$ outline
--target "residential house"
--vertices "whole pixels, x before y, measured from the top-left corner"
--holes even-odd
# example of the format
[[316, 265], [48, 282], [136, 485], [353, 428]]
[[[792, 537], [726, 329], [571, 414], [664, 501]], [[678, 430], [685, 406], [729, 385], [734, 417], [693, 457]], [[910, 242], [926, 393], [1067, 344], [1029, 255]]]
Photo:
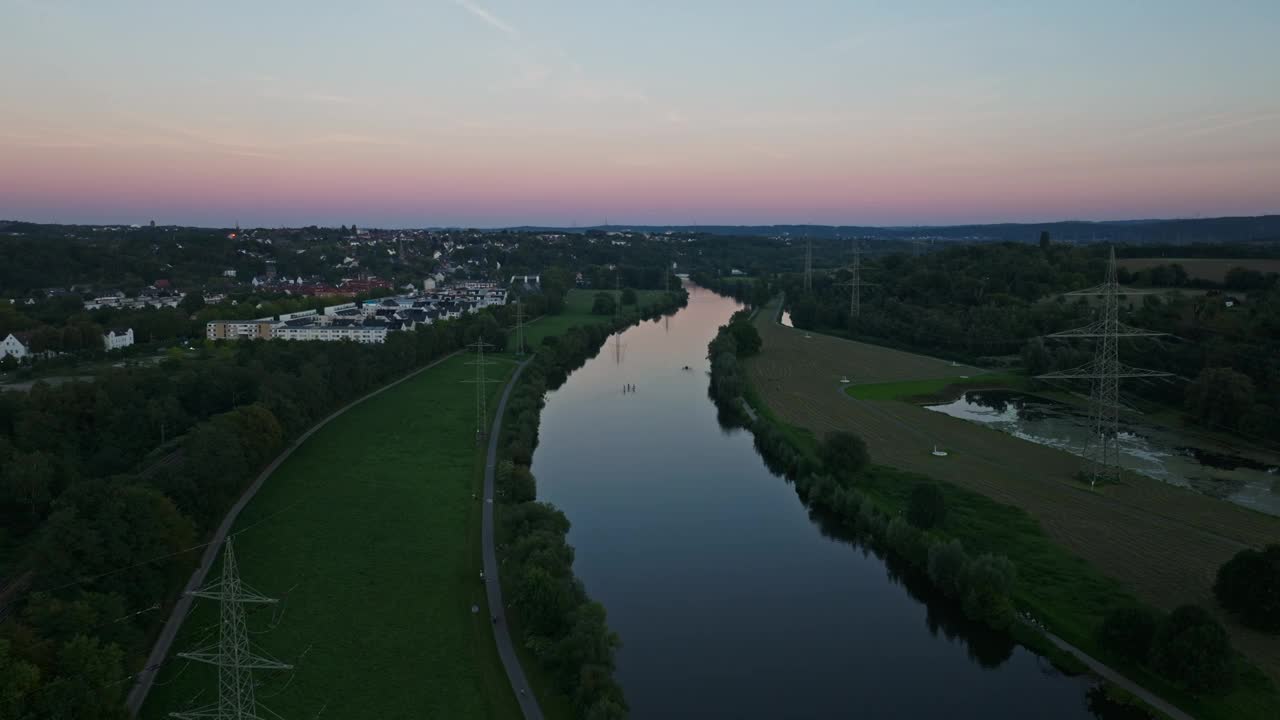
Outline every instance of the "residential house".
[[30, 333], [11, 333], [2, 341], [0, 341], [0, 359], [11, 357], [20, 362], [31, 355], [31, 346]]

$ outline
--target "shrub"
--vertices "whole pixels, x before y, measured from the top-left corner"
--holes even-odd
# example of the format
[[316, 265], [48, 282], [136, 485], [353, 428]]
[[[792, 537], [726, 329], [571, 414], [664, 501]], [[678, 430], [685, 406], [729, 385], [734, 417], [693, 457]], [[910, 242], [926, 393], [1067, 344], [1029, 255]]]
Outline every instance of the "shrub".
[[1204, 608], [1194, 605], [1185, 605], [1176, 609], [1160, 624], [1153, 639], [1151, 651], [1151, 666], [1169, 679], [1195, 692], [1218, 692], [1226, 689], [1230, 685], [1232, 650], [1226, 631]]
[[737, 353], [740, 357], [747, 357], [758, 353], [762, 345], [762, 340], [754, 324], [743, 318], [732, 321], [728, 327], [735, 341]]
[[611, 315], [616, 312], [617, 304], [612, 294], [604, 292], [598, 292], [594, 297], [591, 312], [596, 315]]
[[1133, 605], [1119, 607], [1111, 611], [1103, 621], [1098, 630], [1097, 637], [1098, 644], [1105, 649], [1127, 660], [1144, 663], [1150, 654], [1151, 647], [1159, 622], [1159, 617], [1155, 611], [1145, 607]]
[[1236, 614], [1244, 624], [1262, 631], [1274, 633], [1280, 631], [1280, 544], [1273, 544], [1260, 551], [1252, 549], [1242, 550], [1219, 569], [1214, 587], [1215, 596], [1222, 607]]
[[948, 597], [959, 598], [964, 588], [963, 584], [969, 560], [961, 542], [954, 539], [944, 543], [936, 543], [929, 548], [927, 563], [927, 574], [938, 589]]
[[939, 486], [933, 483], [918, 483], [913, 487], [910, 497], [907, 512], [907, 518], [915, 526], [922, 529], [929, 529], [941, 524], [945, 518], [946, 512], [945, 498]]
[[865, 443], [862, 438], [852, 433], [843, 431], [836, 431], [828, 434], [820, 447], [820, 457], [827, 472], [837, 477], [847, 478], [863, 470], [870, 463], [870, 457]]
[[966, 569], [964, 580], [963, 610], [970, 619], [981, 621], [996, 629], [1006, 629], [1012, 626], [1015, 617], [1010, 596], [1016, 574], [1014, 565], [1007, 557], [990, 554], [984, 554], [971, 562]]

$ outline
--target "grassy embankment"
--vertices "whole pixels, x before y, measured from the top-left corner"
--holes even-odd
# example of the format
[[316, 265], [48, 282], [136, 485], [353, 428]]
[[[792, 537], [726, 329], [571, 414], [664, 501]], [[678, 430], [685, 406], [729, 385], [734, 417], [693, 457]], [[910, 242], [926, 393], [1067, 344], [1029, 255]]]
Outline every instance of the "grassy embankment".
[[[297, 666], [291, 673], [257, 673], [267, 681], [257, 694], [260, 701], [284, 717], [471, 718], [517, 718], [520, 714], [497, 654], [480, 578], [480, 524], [483, 454], [474, 441], [474, 386], [463, 382], [475, 373], [462, 354], [348, 411], [311, 437], [274, 474], [242, 514], [235, 529], [251, 528], [235, 540], [243, 580], [265, 594], [283, 599], [278, 608], [258, 611], [249, 617], [254, 643], [276, 658]], [[154, 718], [216, 699], [217, 678], [212, 668], [171, 657], [159, 675], [141, 717]], [[217, 603], [199, 600], [174, 646], [174, 653], [216, 640]], [[489, 369], [491, 409], [514, 365], [500, 355]]]
[[[912, 486], [928, 479], [941, 485], [949, 510], [944, 524], [929, 533], [941, 539], [958, 538], [972, 556], [988, 552], [1009, 556], [1018, 569], [1013, 598], [1018, 608], [1029, 612], [1062, 638], [1118, 669], [1129, 678], [1202, 719], [1271, 718], [1280, 704], [1280, 695], [1267, 677], [1243, 658], [1237, 659], [1235, 688], [1222, 696], [1196, 697], [1158, 677], [1145, 668], [1128, 663], [1102, 650], [1096, 643], [1096, 629], [1111, 608], [1139, 602], [1117, 582], [1049, 538], [1037, 520], [1024, 511], [947, 481], [879, 464], [860, 475], [854, 486], [890, 518], [905, 513]], [[945, 391], [960, 377], [873, 384], [844, 389], [857, 398], [881, 400], [915, 398]], [[782, 420], [748, 382], [744, 395], [759, 415], [789, 440], [791, 445], [817, 463], [818, 440], [811, 431]], [[1015, 637], [1024, 645], [1048, 657], [1068, 671], [1082, 672], [1082, 664], [1052, 646], [1043, 635], [1021, 624], [1014, 629]], [[1022, 381], [1018, 376], [983, 376], [982, 387]]]
[[967, 390], [988, 389], [995, 388], [1017, 390], [1027, 389], [1029, 384], [1027, 376], [1010, 373], [990, 373], [969, 377], [963, 376], [845, 386], [844, 392], [851, 397], [862, 400], [902, 400], [912, 402], [947, 402]]
[[[529, 347], [536, 348], [545, 337], [561, 335], [572, 326], [593, 324], [609, 320], [612, 316], [595, 315], [590, 312], [596, 293], [601, 291], [575, 288], [567, 291], [565, 311], [558, 315], [545, 315], [525, 325], [524, 334]], [[666, 293], [660, 290], [636, 290], [638, 306], [643, 308]], [[624, 319], [634, 317], [637, 312], [637, 306], [624, 306], [620, 314]], [[514, 350], [515, 340], [513, 332], [508, 341], [508, 350]], [[612, 290], [605, 290], [618, 301], [621, 292]]]

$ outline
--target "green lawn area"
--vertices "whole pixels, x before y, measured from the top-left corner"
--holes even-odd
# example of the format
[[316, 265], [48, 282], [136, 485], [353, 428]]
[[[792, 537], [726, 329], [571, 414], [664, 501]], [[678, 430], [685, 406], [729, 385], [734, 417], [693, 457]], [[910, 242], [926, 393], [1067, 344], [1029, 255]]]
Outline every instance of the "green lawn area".
[[985, 373], [966, 377], [954, 377], [856, 385], [849, 385], [844, 388], [845, 393], [857, 399], [868, 400], [904, 400], [917, 398], [944, 399], [949, 390], [959, 391], [964, 389], [1005, 387], [1013, 389], [1026, 387], [1027, 376], [1008, 373]]
[[[559, 315], [545, 315], [525, 325], [525, 334], [527, 345], [536, 348], [546, 336], [559, 336], [571, 327], [592, 324], [607, 321], [612, 316], [593, 315], [590, 310], [596, 293], [601, 291], [575, 288], [567, 292], [565, 311]], [[643, 307], [652, 303], [665, 293], [660, 290], [636, 290], [639, 306]], [[623, 310], [624, 316], [634, 314], [635, 306], [626, 306]], [[508, 341], [508, 351], [514, 350], [515, 337], [513, 332]], [[607, 290], [616, 300], [620, 295], [619, 291]]]
[[[259, 673], [258, 701], [286, 718], [519, 718], [519, 710], [497, 655], [480, 577], [480, 516], [483, 458], [474, 441], [474, 385], [463, 383], [475, 370], [459, 355], [348, 411], [311, 437], [268, 481], [240, 517], [236, 529], [249, 528], [235, 540], [242, 578], [260, 592], [283, 600], [277, 609], [249, 610], [253, 643], [277, 659], [296, 665], [294, 672]], [[141, 717], [153, 719], [216, 699], [217, 678], [213, 668], [172, 657], [161, 670]], [[216, 638], [217, 605], [199, 600], [174, 646], [175, 653]], [[505, 381], [514, 367], [511, 359], [496, 355], [489, 376]], [[490, 384], [491, 412], [505, 382]]]

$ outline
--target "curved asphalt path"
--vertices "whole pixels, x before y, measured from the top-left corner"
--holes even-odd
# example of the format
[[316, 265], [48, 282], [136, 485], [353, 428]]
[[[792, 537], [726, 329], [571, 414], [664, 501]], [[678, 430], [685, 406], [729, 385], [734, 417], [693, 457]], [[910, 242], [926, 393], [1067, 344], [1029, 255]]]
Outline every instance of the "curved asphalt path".
[[485, 580], [487, 600], [491, 615], [496, 619], [494, 626], [494, 637], [500, 657], [525, 720], [543, 720], [543, 714], [529, 685], [515, 651], [505, 614], [494, 537], [495, 472], [498, 440], [500, 436], [501, 422], [510, 393], [529, 360], [525, 360], [517, 366], [506, 386], [498, 404], [495, 417], [490, 430], [484, 477], [482, 521], [483, 568]]
[[[240, 513], [274, 471], [315, 432], [351, 408], [432, 368], [459, 353], [455, 351], [411, 372], [397, 380], [367, 394], [333, 412], [304, 433], [264, 469], [228, 512], [206, 547], [198, 567], [189, 580], [156, 641], [143, 669], [135, 675], [135, 683], [127, 697], [126, 704], [130, 717], [136, 717], [155, 679], [156, 670], [162, 665], [181, 626], [189, 612], [194, 599], [189, 593], [202, 586], [230, 529]], [[504, 391], [503, 406], [507, 399]]]

